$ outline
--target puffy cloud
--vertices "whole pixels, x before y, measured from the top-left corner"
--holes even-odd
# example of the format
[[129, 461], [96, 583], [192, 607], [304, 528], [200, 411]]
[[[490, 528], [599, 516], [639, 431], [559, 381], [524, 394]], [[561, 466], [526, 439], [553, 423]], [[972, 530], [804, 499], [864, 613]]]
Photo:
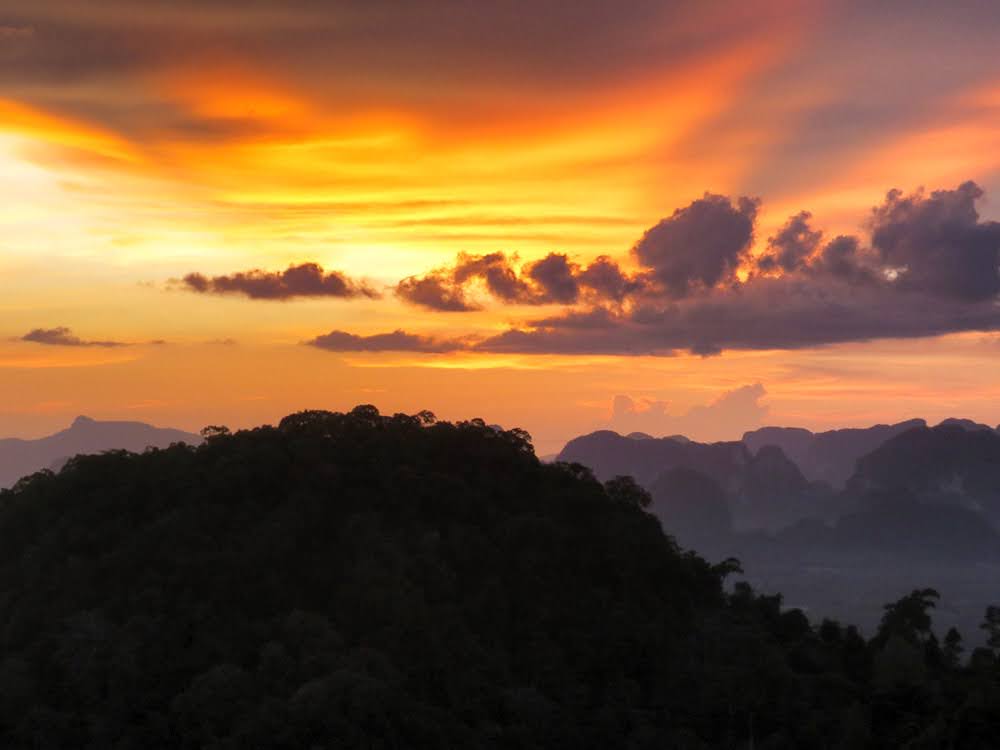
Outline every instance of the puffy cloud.
[[640, 263], [651, 270], [653, 277], [663, 285], [670, 296], [683, 297], [696, 290], [709, 290], [721, 283], [731, 282], [750, 248], [759, 200], [745, 197], [739, 198], [734, 204], [728, 197], [706, 193], [704, 197], [677, 211], [647, 231], [634, 247], [633, 252]]
[[481, 309], [481, 305], [468, 301], [465, 286], [475, 280], [481, 281], [492, 296], [508, 304], [518, 304], [531, 303], [531, 290], [526, 282], [520, 279], [505, 255], [499, 252], [485, 255], [460, 254], [454, 267], [435, 270], [423, 276], [415, 276], [404, 279], [397, 285], [395, 292], [397, 296], [407, 302], [441, 312], [461, 312]]
[[[893, 190], [871, 214], [871, 242], [843, 234], [824, 244], [821, 232], [810, 227], [808, 211], [796, 214], [769, 241], [767, 254], [753, 261], [748, 256], [758, 202], [707, 194], [650, 229], [633, 250], [643, 269], [630, 278], [609, 258], [600, 258], [585, 269], [554, 253], [516, 273], [503, 255], [464, 257], [453, 273], [440, 272], [461, 292], [463, 281], [481, 277], [495, 297], [522, 304], [561, 302], [575, 307], [464, 345], [469, 350], [493, 352], [640, 355], [668, 356], [680, 350], [711, 356], [727, 349], [788, 349], [885, 338], [917, 338], [964, 331], [994, 331], [1000, 327], [1000, 223], [980, 221], [974, 204], [983, 191], [971, 181], [954, 189], [908, 195]], [[737, 271], [741, 265], [751, 272], [741, 281]]]
[[621, 433], [644, 432], [655, 437], [681, 434], [696, 439], [735, 439], [745, 431], [760, 425], [770, 409], [760, 401], [766, 394], [766, 389], [759, 383], [739, 387], [725, 393], [710, 403], [695, 406], [680, 413], [671, 413], [670, 406], [666, 401], [642, 399], [637, 400], [622, 394], [615, 396], [610, 426]]
[[812, 215], [805, 210], [789, 219], [776, 235], [768, 239], [768, 252], [758, 260], [758, 267], [765, 272], [777, 270], [789, 272], [801, 269], [820, 244], [823, 232], [814, 230], [808, 225]]
[[33, 330], [21, 337], [22, 341], [54, 346], [81, 347], [99, 347], [112, 348], [130, 345], [124, 342], [105, 340], [84, 340], [73, 334], [71, 329], [67, 327], [57, 327], [49, 329], [38, 328]]
[[645, 282], [639, 277], [630, 277], [610, 258], [603, 255], [584, 268], [564, 254], [552, 253], [537, 261], [527, 264], [518, 271], [506, 254], [497, 252], [485, 255], [460, 254], [454, 266], [433, 271], [423, 276], [408, 277], [397, 284], [395, 294], [406, 302], [444, 312], [458, 312], [482, 309], [480, 304], [470, 301], [468, 291], [470, 285], [479, 284], [494, 299], [507, 304], [524, 305], [573, 304], [585, 299], [593, 303], [609, 302], [620, 303], [629, 295], [643, 288]]
[[532, 297], [530, 288], [526, 282], [520, 279], [504, 254], [499, 252], [481, 256], [461, 254], [452, 274], [454, 283], [460, 286], [473, 279], [481, 279], [494, 297], [509, 303], [530, 303]]
[[473, 304], [468, 301], [463, 288], [441, 274], [437, 273], [432, 273], [421, 277], [416, 276], [405, 278], [397, 284], [395, 291], [396, 295], [407, 302], [433, 310], [444, 312], [464, 312], [480, 309], [478, 305]]
[[277, 300], [287, 300], [299, 297], [318, 297], [351, 298], [358, 297], [377, 298], [380, 294], [362, 282], [357, 282], [336, 271], [327, 272], [315, 262], [291, 266], [283, 272], [270, 272], [257, 269], [226, 275], [208, 277], [199, 273], [190, 273], [181, 280], [183, 287], [193, 292], [211, 294], [239, 294], [254, 299]]
[[578, 300], [580, 291], [577, 276], [578, 271], [576, 266], [570, 262], [565, 254], [550, 253], [548, 256], [530, 265], [527, 270], [527, 275], [537, 286], [540, 292], [539, 296], [548, 301], [564, 304], [572, 304]]
[[871, 266], [866, 264], [858, 237], [846, 235], [839, 235], [825, 245], [815, 258], [810, 263], [809, 270], [814, 273], [857, 283], [874, 282], [877, 278]]
[[[731, 264], [744, 255], [734, 239], [726, 251], [708, 255], [722, 263], [708, 263], [710, 273], [690, 272], [698, 263], [674, 262], [648, 252], [639, 254], [667, 288], [659, 295], [647, 288], [629, 308], [574, 311], [537, 320], [479, 342], [478, 349], [491, 351], [632, 354], [670, 354], [681, 349], [708, 356], [728, 349], [794, 348], [881, 338], [910, 338], [973, 330], [988, 331], [1000, 327], [1000, 224], [980, 221], [974, 205], [983, 192], [972, 182], [954, 189], [905, 196], [893, 190], [872, 213], [870, 248], [853, 236], [838, 236], [823, 246], [821, 232], [811, 229], [807, 211], [793, 216], [769, 242], [770, 265], [775, 275], [752, 275], [743, 283], [731, 277]], [[695, 223], [692, 217], [716, 213], [736, 226], [734, 203], [715, 196], [693, 211], [690, 205], [648, 232], [640, 247], [655, 229], [677, 219], [685, 226], [656, 246], [665, 251]], [[712, 237], [751, 237], [753, 232], [752, 201], [745, 215], [750, 223], [740, 232], [724, 231]], [[720, 248], [726, 243], [693, 241], [694, 246]], [[680, 250], [681, 260], [693, 257], [691, 252]], [[686, 294], [701, 285], [702, 294]]]
[[607, 256], [600, 256], [586, 268], [579, 273], [577, 278], [580, 285], [589, 290], [594, 298], [620, 303], [628, 296], [642, 291], [646, 285], [646, 279], [640, 275], [630, 277], [623, 272], [617, 263]]
[[905, 197], [898, 189], [889, 193], [884, 204], [874, 209], [872, 217], [872, 245], [884, 265], [898, 271], [897, 285], [901, 288], [968, 301], [991, 299], [1000, 293], [1000, 222], [980, 222], [974, 203], [983, 195], [983, 189], [969, 180], [953, 190], [937, 190], [926, 196], [921, 190]]
[[449, 352], [465, 348], [466, 343], [455, 339], [442, 339], [412, 334], [398, 329], [390, 333], [361, 336], [337, 330], [317, 337], [304, 343], [314, 347], [336, 352], [406, 352], [439, 353]]

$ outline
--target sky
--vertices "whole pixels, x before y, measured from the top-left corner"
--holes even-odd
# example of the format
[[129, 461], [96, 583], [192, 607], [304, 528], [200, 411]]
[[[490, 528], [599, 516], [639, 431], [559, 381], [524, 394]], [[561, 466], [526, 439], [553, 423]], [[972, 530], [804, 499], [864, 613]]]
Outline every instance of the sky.
[[447, 419], [478, 418], [531, 432], [540, 453], [554, 452], [571, 436], [603, 427], [719, 441], [765, 423], [828, 428], [954, 415], [1000, 424], [1000, 56], [1000, 9], [992, 2], [558, 2], [159, 0], [0, 0], [0, 436], [36, 437], [65, 426], [77, 414], [194, 429], [211, 423], [247, 428], [305, 408], [341, 410], [371, 402], [387, 413], [428, 409]]

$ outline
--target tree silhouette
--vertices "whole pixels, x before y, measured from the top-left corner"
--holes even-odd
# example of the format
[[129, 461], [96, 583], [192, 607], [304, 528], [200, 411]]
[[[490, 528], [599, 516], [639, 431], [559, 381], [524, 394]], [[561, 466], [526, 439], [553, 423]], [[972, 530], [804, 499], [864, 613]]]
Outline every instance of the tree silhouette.
[[646, 508], [651, 504], [652, 500], [650, 493], [640, 485], [630, 476], [617, 476], [606, 482], [604, 486], [607, 494], [613, 501], [626, 505], [641, 508]]
[[935, 590], [930, 588], [914, 590], [897, 601], [886, 605], [875, 641], [880, 645], [888, 641], [891, 637], [895, 636], [912, 645], [921, 644], [931, 636], [931, 613], [941, 595]]
[[947, 632], [944, 639], [943, 654], [946, 665], [951, 668], [955, 668], [959, 665], [964, 648], [961, 635], [956, 628], [952, 627]]
[[983, 622], [980, 627], [985, 631], [987, 638], [987, 646], [995, 652], [1000, 652], [1000, 607], [992, 605], [986, 608]]

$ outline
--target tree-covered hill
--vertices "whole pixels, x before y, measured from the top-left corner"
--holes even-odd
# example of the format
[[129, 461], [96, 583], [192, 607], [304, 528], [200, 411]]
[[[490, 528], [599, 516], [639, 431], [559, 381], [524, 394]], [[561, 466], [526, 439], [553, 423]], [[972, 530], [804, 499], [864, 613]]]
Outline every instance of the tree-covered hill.
[[678, 548], [644, 509], [650, 496], [628, 478], [600, 483], [582, 466], [539, 463], [524, 432], [496, 430], [480, 422], [438, 423], [429, 415], [383, 417], [370, 406], [347, 413], [305, 412], [253, 431], [210, 430], [203, 445], [75, 458], [57, 474], [43, 472], [0, 494], [0, 746], [7, 748], [732, 748], [991, 747], [1000, 725], [997, 669], [992, 650], [977, 651], [969, 667], [958, 666], [959, 640], [935, 640], [927, 618], [934, 592], [916, 592], [893, 605], [872, 641], [831, 621], [812, 626], [803, 614], [740, 584], [727, 594], [722, 581], [733, 565], [714, 566]]

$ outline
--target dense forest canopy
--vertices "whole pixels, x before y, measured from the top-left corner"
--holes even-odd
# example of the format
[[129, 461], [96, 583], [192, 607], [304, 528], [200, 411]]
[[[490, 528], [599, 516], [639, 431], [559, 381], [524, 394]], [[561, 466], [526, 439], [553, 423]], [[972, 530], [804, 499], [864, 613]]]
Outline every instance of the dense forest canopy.
[[582, 465], [539, 463], [526, 432], [492, 428], [479, 421], [440, 423], [430, 414], [384, 416], [364, 405], [348, 413], [302, 412], [271, 426], [233, 434], [211, 427], [201, 445], [73, 458], [59, 471], [34, 474], [0, 496], [0, 745], [15, 748], [376, 748], [449, 747], [506, 748], [780, 748], [993, 748], [1000, 725], [1000, 609], [986, 615], [987, 647], [965, 654], [960, 633], [935, 634], [932, 618], [938, 592], [918, 589], [887, 606], [881, 627], [870, 636], [830, 620], [814, 624], [775, 595], [759, 595], [744, 583], [724, 584], [739, 568], [733, 560], [714, 565], [680, 548], [646, 509], [652, 499], [634, 480], [620, 476], [602, 484]]

